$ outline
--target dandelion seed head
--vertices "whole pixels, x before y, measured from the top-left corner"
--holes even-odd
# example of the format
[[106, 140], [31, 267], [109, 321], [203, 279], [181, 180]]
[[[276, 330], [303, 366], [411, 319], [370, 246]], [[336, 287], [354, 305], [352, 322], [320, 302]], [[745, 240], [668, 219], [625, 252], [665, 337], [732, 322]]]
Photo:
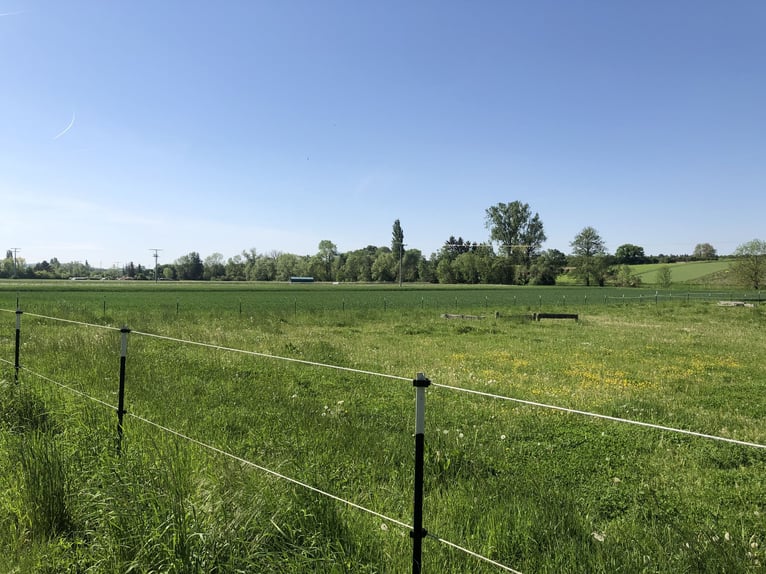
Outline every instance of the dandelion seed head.
[[504, 434], [503, 433], [500, 437], [501, 440], [505, 440], [506, 439], [506, 435]]

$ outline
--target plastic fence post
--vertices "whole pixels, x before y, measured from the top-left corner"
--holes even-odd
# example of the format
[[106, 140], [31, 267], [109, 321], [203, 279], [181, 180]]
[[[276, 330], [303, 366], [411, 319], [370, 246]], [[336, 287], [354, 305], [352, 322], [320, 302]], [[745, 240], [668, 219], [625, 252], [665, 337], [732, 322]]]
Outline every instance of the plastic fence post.
[[422, 527], [423, 485], [424, 445], [425, 411], [425, 390], [431, 383], [423, 373], [418, 373], [413, 385], [416, 390], [416, 413], [415, 456], [414, 498], [413, 529], [410, 534], [413, 539], [413, 551], [412, 570], [413, 574], [420, 574], [422, 562], [422, 539], [427, 535], [427, 531]]
[[18, 383], [19, 372], [20, 368], [20, 340], [21, 320], [21, 316], [23, 311], [17, 307], [16, 314], [15, 341], [14, 383]]
[[121, 335], [121, 349], [120, 360], [119, 383], [118, 406], [117, 413], [118, 417], [117, 434], [117, 453], [121, 454], [121, 445], [123, 433], [123, 417], [126, 412], [124, 408], [125, 376], [126, 368], [127, 346], [128, 335], [131, 330], [126, 326], [120, 329]]

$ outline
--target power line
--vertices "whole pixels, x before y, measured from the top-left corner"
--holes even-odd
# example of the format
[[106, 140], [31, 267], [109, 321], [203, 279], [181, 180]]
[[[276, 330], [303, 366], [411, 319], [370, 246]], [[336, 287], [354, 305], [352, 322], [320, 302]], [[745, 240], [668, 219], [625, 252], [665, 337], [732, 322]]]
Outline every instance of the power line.
[[149, 248], [149, 250], [154, 252], [153, 256], [155, 260], [155, 266], [154, 273], [155, 283], [158, 282], [158, 252], [163, 250], [159, 248]]
[[21, 250], [22, 249], [15, 247], [13, 247], [9, 250], [13, 251], [14, 272], [13, 278], [17, 278], [17, 252]]

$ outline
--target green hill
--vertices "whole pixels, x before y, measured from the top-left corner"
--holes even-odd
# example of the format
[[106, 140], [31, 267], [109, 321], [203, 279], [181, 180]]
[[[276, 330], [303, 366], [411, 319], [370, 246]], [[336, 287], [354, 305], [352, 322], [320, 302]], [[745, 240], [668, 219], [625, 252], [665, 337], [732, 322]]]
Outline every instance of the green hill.
[[683, 262], [664, 264], [648, 264], [631, 266], [632, 272], [640, 277], [644, 284], [652, 284], [657, 283], [657, 271], [664, 267], [669, 267], [671, 271], [671, 278], [673, 283], [726, 283], [730, 262], [727, 258], [722, 260]]

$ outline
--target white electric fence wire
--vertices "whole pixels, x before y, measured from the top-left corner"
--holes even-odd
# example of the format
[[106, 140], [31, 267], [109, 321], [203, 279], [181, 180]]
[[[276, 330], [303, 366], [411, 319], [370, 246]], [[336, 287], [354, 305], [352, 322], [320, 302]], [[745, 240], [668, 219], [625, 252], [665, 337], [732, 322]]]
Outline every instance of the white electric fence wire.
[[[72, 387], [22, 366], [20, 368], [26, 372], [45, 381], [92, 401], [110, 409], [115, 409], [116, 407], [106, 402], [85, 393]], [[0, 359], [2, 361], [11, 364], [11, 362], [4, 359]]]
[[[766, 449], [766, 445], [677, 428], [574, 409], [532, 401], [504, 396], [466, 388], [436, 383], [432, 383], [432, 387], [437, 387], [455, 391], [547, 409], [627, 424], [690, 436], [756, 448]], [[133, 334], [140, 335], [213, 349], [239, 353], [260, 357], [361, 374], [411, 382], [410, 378], [345, 367], [245, 350], [182, 339], [132, 330]], [[117, 328], [33, 314], [29, 314], [30, 316], [87, 326], [91, 326], [121, 331]], [[12, 312], [1, 308], [0, 311]]]
[[412, 526], [393, 518], [388, 517], [382, 514], [350, 501], [344, 499], [303, 482], [247, 460], [201, 441], [188, 436], [182, 433], [159, 424], [138, 415], [128, 412], [127, 415], [167, 433], [174, 435], [179, 438], [190, 442], [218, 454], [232, 459], [244, 465], [252, 467], [275, 477], [302, 487], [306, 489], [372, 515], [403, 528], [411, 530]]
[[[272, 470], [205, 443], [172, 429], [130, 412], [126, 412], [127, 415], [155, 428], [202, 447], [216, 453], [232, 459], [245, 465], [252, 467], [279, 478], [295, 484], [322, 495], [333, 499], [349, 506], [363, 511], [401, 527], [412, 530], [412, 526], [398, 520], [394, 519], [352, 502]], [[24, 367], [23, 370], [45, 381], [49, 382], [78, 395], [113, 410], [115, 406], [94, 397], [60, 382], [54, 380], [42, 374]], [[1, 358], [0, 361], [9, 362]]]
[[[23, 312], [23, 316], [33, 317], [55, 321], [84, 326], [91, 327], [99, 328], [103, 329], [108, 330], [120, 331], [120, 328], [78, 321], [48, 316], [27, 312]], [[16, 313], [12, 311], [6, 309], [0, 309], [0, 311]]]
[[[373, 376], [405, 381], [412, 382], [412, 378], [403, 377], [364, 370], [287, 357], [274, 355], [255, 351], [250, 351], [202, 342], [192, 341], [151, 333], [131, 330], [131, 334], [166, 340], [174, 342], [198, 346], [211, 349], [244, 354], [259, 357], [331, 369]], [[119, 328], [53, 317], [30, 313], [24, 313], [28, 316], [84, 326], [95, 327], [116, 331], [120, 331]], [[8, 310], [0, 309], [0, 311], [11, 312]]]
[[280, 356], [254, 351], [250, 351], [212, 344], [207, 343], [184, 340], [172, 337], [137, 331], [130, 332], [135, 335], [144, 336], [193, 345], [218, 350], [239, 353], [259, 357], [319, 367], [372, 376], [412, 382], [413, 378], [410, 378], [364, 370], [354, 368], [328, 364], [300, 359]]
[[430, 386], [482, 396], [489, 398], [508, 401], [541, 408], [554, 410], [562, 412], [639, 426], [670, 432], [735, 444], [745, 446], [766, 449], [766, 445], [692, 431], [688, 430], [669, 427], [661, 425], [595, 413], [526, 400], [499, 395], [476, 390], [435, 383]]
[[[327, 492], [303, 482], [247, 460], [167, 427], [127, 411], [128, 416], [164, 432], [197, 445], [210, 451], [266, 473], [282, 480], [289, 482], [358, 510], [365, 512], [387, 522], [411, 531], [413, 527], [403, 522]], [[432, 534], [428, 532], [427, 536], [439, 542], [506, 571], [516, 574], [522, 573], [496, 561]], [[114, 409], [114, 406], [46, 376], [22, 366], [23, 370], [41, 379], [51, 383], [110, 409]], [[0, 358], [0, 362], [14, 364], [9, 361]]]
[[521, 572], [483, 556], [439, 537], [431, 533], [427, 533], [426, 536], [441, 543], [477, 558], [511, 573], [516, 574], [522, 574]]

